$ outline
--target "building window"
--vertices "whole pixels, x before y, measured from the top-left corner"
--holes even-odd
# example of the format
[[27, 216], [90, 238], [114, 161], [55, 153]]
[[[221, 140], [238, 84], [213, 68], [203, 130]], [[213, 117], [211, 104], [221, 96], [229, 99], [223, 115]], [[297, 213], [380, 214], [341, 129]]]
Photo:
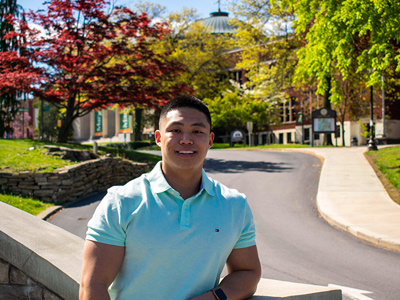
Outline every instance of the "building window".
[[304, 131], [304, 141], [309, 141], [310, 139], [310, 128], [305, 128]]
[[279, 133], [279, 144], [283, 144], [284, 142], [284, 134], [283, 133]]
[[287, 134], [287, 143], [292, 143], [292, 134], [293, 133], [289, 132]]
[[288, 100], [280, 104], [281, 118], [281, 122], [284, 123], [290, 122], [294, 122], [296, 121], [295, 98], [294, 99], [293, 97]]
[[337, 125], [336, 128], [336, 138], [340, 138], [341, 136], [341, 128], [340, 130], [341, 126], [339, 125]]

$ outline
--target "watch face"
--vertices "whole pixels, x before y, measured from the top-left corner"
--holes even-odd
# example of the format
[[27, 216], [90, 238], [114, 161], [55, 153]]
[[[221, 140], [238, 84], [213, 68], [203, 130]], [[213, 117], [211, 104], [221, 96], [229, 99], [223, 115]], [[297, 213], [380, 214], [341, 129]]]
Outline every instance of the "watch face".
[[218, 288], [219, 289], [215, 289], [214, 292], [218, 299], [221, 300], [226, 300], [227, 298], [225, 294], [222, 289]]

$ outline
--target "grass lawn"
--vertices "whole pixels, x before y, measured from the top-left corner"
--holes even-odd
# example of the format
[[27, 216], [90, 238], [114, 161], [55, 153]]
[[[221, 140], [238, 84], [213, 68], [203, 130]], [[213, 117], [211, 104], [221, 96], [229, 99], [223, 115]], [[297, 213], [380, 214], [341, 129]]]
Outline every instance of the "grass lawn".
[[366, 157], [371, 164], [378, 176], [388, 192], [391, 197], [396, 203], [400, 205], [400, 146], [395, 146], [393, 147], [381, 148], [377, 151], [372, 151], [366, 152]]
[[75, 164], [72, 162], [65, 161], [58, 157], [50, 156], [45, 155], [46, 149], [38, 147], [46, 144], [29, 140], [20, 140], [0, 139], [0, 172], [8, 172], [12, 173], [24, 171], [41, 172], [52, 172], [56, 169], [68, 165]]
[[22, 210], [33, 215], [37, 215], [46, 209], [51, 206], [55, 205], [51, 203], [45, 203], [41, 201], [29, 198], [27, 198], [0, 193], [0, 201]]
[[[25, 139], [21, 140], [7, 139], [0, 139], [0, 172], [4, 172], [15, 173], [24, 171], [39, 172], [53, 172], [57, 169], [67, 165], [72, 165], [78, 162], [69, 161], [50, 155], [46, 155], [46, 149], [40, 148], [40, 146], [48, 144], [77, 149], [92, 151], [92, 145], [70, 144], [59, 144], [48, 142], [42, 142]], [[50, 206], [55, 205], [52, 203], [45, 203], [34, 199], [10, 195], [5, 191], [0, 191], [0, 201], [4, 202], [34, 215], [36, 215]], [[146, 154], [130, 150], [124, 150], [106, 147], [99, 147], [99, 155], [110, 153], [118, 157], [123, 157], [135, 161], [149, 163], [151, 169], [161, 158], [154, 155]], [[28, 148], [34, 148], [31, 150]]]

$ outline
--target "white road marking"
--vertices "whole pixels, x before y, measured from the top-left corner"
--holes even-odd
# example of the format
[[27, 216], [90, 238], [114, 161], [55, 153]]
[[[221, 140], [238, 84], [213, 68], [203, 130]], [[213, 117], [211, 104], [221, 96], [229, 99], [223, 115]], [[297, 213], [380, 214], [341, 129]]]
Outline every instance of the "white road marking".
[[375, 300], [372, 298], [368, 297], [362, 294], [372, 294], [372, 292], [363, 290], [356, 289], [354, 288], [336, 285], [332, 284], [328, 284], [328, 288], [329, 287], [340, 289], [342, 290], [342, 294], [354, 300]]

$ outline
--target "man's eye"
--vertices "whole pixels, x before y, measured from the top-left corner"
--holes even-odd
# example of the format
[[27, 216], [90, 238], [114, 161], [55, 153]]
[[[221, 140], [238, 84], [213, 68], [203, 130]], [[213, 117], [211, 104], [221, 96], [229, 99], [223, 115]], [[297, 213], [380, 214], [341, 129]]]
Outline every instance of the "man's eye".
[[181, 131], [178, 129], [171, 129], [170, 132], [176, 132], [174, 133], [179, 132]]
[[197, 134], [202, 134], [203, 132], [199, 130], [195, 130], [194, 133]]

